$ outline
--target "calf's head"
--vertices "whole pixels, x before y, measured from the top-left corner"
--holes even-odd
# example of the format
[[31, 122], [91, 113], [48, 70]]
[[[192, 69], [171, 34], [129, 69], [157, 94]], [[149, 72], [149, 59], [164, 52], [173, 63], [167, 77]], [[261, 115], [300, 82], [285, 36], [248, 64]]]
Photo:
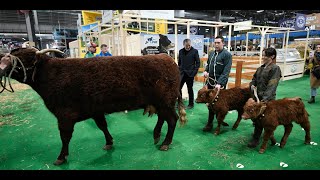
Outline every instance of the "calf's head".
[[207, 89], [207, 86], [204, 86], [203, 88], [199, 90], [197, 95], [196, 102], [197, 103], [212, 103], [214, 100], [216, 96], [216, 94], [219, 92], [215, 89]]
[[246, 120], [248, 119], [252, 119], [256, 118], [262, 114], [265, 111], [266, 107], [265, 103], [263, 102], [259, 102], [259, 103], [254, 101], [253, 98], [249, 98], [244, 107], [244, 113], [242, 114], [242, 118]]

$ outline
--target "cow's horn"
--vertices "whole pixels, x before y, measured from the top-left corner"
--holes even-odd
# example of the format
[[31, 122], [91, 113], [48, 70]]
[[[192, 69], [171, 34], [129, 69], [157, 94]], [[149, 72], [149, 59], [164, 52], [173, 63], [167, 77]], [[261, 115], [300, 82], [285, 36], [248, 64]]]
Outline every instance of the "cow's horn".
[[48, 52], [57, 52], [63, 54], [65, 54], [63, 52], [57, 49], [44, 49], [40, 51], [35, 52], [38, 54], [44, 54]]

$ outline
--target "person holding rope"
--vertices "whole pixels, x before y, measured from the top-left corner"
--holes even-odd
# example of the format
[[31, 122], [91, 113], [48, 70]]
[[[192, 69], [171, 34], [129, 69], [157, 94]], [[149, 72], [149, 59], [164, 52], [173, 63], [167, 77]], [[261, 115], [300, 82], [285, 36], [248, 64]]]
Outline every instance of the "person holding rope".
[[210, 52], [209, 57], [208, 55], [207, 65], [204, 72], [204, 77], [207, 78], [206, 81], [207, 88], [210, 89], [217, 88], [218, 90], [226, 88], [232, 64], [232, 56], [230, 52], [227, 51], [229, 50], [224, 49], [224, 38], [221, 36], [217, 36], [214, 40], [214, 46], [215, 50]]
[[[262, 101], [260, 102], [265, 102], [276, 99], [276, 92], [278, 85], [279, 82], [282, 76], [281, 75], [281, 71], [280, 67], [276, 64], [276, 55], [277, 57], [276, 49], [270, 47], [266, 49], [265, 48], [262, 52], [262, 56], [263, 64], [258, 68], [253, 76], [252, 80], [249, 84], [251, 88], [255, 95], [255, 99], [257, 102]], [[263, 128], [259, 121], [252, 119], [254, 127], [254, 132], [252, 136], [252, 138], [248, 144], [248, 147], [252, 148], [256, 147], [259, 143], [259, 140], [263, 130]]]

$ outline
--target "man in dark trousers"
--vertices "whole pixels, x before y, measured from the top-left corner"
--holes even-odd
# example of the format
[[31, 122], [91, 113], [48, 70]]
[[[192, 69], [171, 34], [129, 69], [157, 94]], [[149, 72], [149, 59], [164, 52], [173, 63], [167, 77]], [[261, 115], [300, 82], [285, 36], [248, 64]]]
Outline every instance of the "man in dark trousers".
[[185, 82], [187, 85], [188, 92], [189, 98], [189, 103], [187, 107], [187, 109], [192, 109], [194, 106], [194, 95], [193, 88], [194, 78], [196, 75], [200, 66], [200, 60], [198, 52], [198, 50], [192, 47], [191, 44], [191, 40], [186, 38], [183, 42], [184, 48], [183, 48], [179, 51], [178, 66], [179, 64], [181, 82], [180, 83], [180, 92], [182, 96], [182, 91], [181, 91], [184, 84]]

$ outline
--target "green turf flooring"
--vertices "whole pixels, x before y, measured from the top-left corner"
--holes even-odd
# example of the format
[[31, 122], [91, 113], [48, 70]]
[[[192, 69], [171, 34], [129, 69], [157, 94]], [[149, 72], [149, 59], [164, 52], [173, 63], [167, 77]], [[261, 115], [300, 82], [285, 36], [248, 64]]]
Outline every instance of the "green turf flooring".
[[[304, 139], [305, 133], [300, 126], [294, 123], [292, 132], [288, 139], [286, 146], [282, 149], [276, 146], [268, 146], [265, 154], [259, 154], [258, 150], [261, 144], [257, 148], [251, 149], [246, 146], [253, 131], [252, 120], [242, 120], [237, 130], [232, 130], [231, 128], [236, 119], [237, 112], [229, 112], [225, 120], [231, 126], [222, 128], [220, 135], [216, 136], [211, 132], [203, 133], [202, 129], [207, 120], [208, 110], [204, 104], [196, 104], [193, 110], [187, 110], [188, 123], [183, 128], [177, 127], [169, 151], [160, 151], [159, 146], [163, 140], [167, 129], [166, 122], [163, 127], [161, 139], [158, 145], [153, 145], [153, 130], [157, 119], [156, 115], [150, 118], [142, 115], [142, 110], [131, 111], [127, 114], [123, 112], [106, 115], [109, 130], [114, 139], [114, 148], [108, 152], [102, 149], [105, 142], [103, 134], [96, 126], [92, 119], [77, 123], [69, 147], [70, 153], [67, 164], [59, 166], [52, 165], [61, 150], [61, 143], [56, 119], [45, 107], [40, 96], [28, 86], [14, 82], [15, 93], [3, 92], [0, 96], [0, 170], [7, 170], [282, 170], [320, 170], [320, 149], [318, 145], [304, 145]], [[316, 103], [311, 105], [307, 103], [310, 92], [308, 75], [302, 78], [280, 82], [278, 89], [277, 98], [301, 96], [310, 115], [311, 127], [311, 141], [319, 144], [320, 130], [320, 96], [316, 98]], [[284, 130], [283, 126], [279, 126], [275, 132], [275, 138], [280, 141]], [[195, 82], [194, 89], [196, 94], [202, 83]], [[214, 127], [218, 124], [215, 119]]]

